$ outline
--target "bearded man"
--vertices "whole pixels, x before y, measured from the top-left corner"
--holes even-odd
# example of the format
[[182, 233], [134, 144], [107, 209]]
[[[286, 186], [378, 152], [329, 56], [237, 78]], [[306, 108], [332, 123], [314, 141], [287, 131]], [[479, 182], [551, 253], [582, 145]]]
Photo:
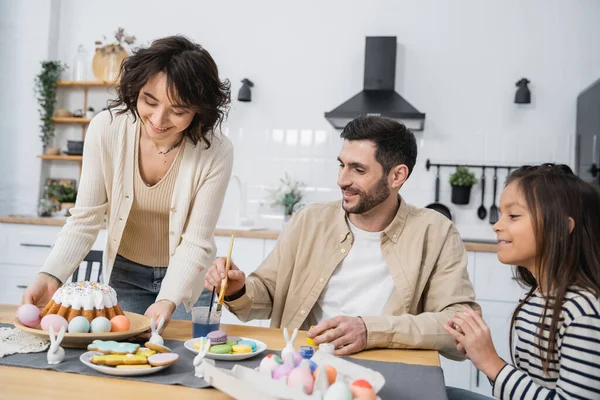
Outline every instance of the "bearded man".
[[[333, 343], [337, 355], [351, 354], [369, 348], [407, 348], [436, 349], [451, 359], [463, 359], [464, 355], [457, 351], [453, 338], [441, 327], [464, 306], [479, 309], [467, 270], [467, 254], [459, 234], [452, 222], [436, 211], [414, 207], [403, 200], [398, 192], [413, 171], [417, 156], [416, 137], [402, 123], [386, 118], [369, 116], [356, 118], [345, 127], [341, 134], [344, 141], [339, 157], [338, 185], [342, 193], [342, 200], [328, 203], [315, 203], [305, 206], [285, 225], [272, 252], [256, 270], [246, 278], [235, 263], [231, 263], [225, 297], [225, 306], [242, 321], [271, 318], [271, 327], [309, 329], [308, 335], [317, 343]], [[225, 260], [221, 257], [208, 269], [205, 280], [205, 290], [220, 289], [225, 269]]]

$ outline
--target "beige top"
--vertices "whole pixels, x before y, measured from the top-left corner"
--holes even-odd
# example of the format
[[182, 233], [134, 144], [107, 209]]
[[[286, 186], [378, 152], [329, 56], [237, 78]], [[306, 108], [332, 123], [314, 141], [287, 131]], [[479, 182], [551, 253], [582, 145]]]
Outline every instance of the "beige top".
[[[453, 339], [442, 327], [464, 305], [479, 309], [475, 301], [475, 294], [467, 272], [467, 253], [458, 232], [452, 222], [436, 211], [418, 208], [407, 204], [401, 198], [401, 204], [393, 221], [381, 234], [381, 248], [396, 287], [380, 316], [361, 315], [367, 327], [367, 349], [376, 347], [434, 349], [444, 352], [447, 357], [454, 359], [465, 359], [456, 349]], [[284, 227], [274, 249], [258, 269], [247, 278], [245, 295], [226, 303], [227, 308], [243, 321], [255, 319], [271, 319], [271, 327], [300, 328], [322, 292], [335, 269], [352, 247], [353, 237], [340, 201], [309, 205], [300, 210]]]
[[[103, 276], [108, 283], [134, 199], [134, 157], [136, 132], [140, 121], [128, 113], [111, 117], [108, 111], [104, 111], [92, 118], [87, 131], [77, 201], [41, 271], [52, 274], [62, 281], [66, 281], [90, 250], [106, 218], [108, 240], [103, 256]], [[183, 302], [188, 311], [201, 294], [204, 284], [204, 275], [214, 259], [216, 250], [214, 232], [231, 174], [233, 161], [233, 148], [229, 139], [220, 132], [213, 132], [209, 149], [202, 143], [194, 145], [187, 140], [181, 156], [181, 162], [170, 201], [168, 252], [169, 256], [168, 268], [156, 300], [167, 299], [179, 304]]]
[[180, 145], [176, 156], [164, 177], [155, 186], [148, 186], [141, 176], [139, 165], [140, 138], [141, 130], [136, 135], [134, 170], [134, 197], [130, 213], [128, 217], [122, 239], [118, 250], [118, 254], [136, 263], [151, 267], [166, 267], [169, 262], [169, 218], [171, 198], [179, 170], [185, 142]]

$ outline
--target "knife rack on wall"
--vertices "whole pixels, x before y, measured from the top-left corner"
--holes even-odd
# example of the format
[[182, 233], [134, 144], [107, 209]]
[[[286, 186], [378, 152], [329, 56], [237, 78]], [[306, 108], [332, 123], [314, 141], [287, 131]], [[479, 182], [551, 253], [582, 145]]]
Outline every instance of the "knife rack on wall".
[[472, 168], [499, 169], [506, 169], [510, 174], [510, 171], [521, 167], [519, 166], [495, 165], [484, 165], [462, 164], [458, 164], [436, 163], [432, 163], [428, 158], [425, 165], [428, 172], [431, 167], [449, 167], [454, 168], [463, 167]]

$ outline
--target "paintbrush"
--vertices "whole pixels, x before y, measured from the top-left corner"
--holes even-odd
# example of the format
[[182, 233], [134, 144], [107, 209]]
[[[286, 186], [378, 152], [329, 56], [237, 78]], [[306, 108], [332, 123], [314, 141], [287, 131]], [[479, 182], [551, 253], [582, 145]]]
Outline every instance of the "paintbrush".
[[221, 283], [221, 287], [218, 300], [217, 307], [217, 311], [221, 310], [225, 295], [228, 279], [228, 273], [230, 268], [232, 251], [234, 240], [234, 235], [232, 234], [231, 236], [229, 248], [227, 256], [225, 270], [225, 274], [224, 278]]

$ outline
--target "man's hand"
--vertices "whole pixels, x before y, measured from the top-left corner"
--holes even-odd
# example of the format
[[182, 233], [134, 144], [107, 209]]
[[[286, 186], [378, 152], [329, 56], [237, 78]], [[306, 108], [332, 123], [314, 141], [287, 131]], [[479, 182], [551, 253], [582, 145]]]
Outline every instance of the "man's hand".
[[[217, 259], [208, 270], [205, 276], [205, 289], [212, 291], [213, 287], [216, 288], [216, 293], [220, 295], [221, 282], [225, 277], [225, 272], [226, 258], [221, 257]], [[246, 278], [244, 272], [241, 271], [233, 261], [231, 261], [226, 290], [225, 291], [225, 296], [230, 296], [240, 291], [244, 287]]]
[[337, 317], [323, 321], [309, 330], [307, 335], [314, 340], [315, 344], [330, 343], [334, 345], [335, 351], [335, 355], [347, 355], [359, 352], [365, 349], [367, 344], [367, 330], [364, 322], [361, 317], [338, 316]]

